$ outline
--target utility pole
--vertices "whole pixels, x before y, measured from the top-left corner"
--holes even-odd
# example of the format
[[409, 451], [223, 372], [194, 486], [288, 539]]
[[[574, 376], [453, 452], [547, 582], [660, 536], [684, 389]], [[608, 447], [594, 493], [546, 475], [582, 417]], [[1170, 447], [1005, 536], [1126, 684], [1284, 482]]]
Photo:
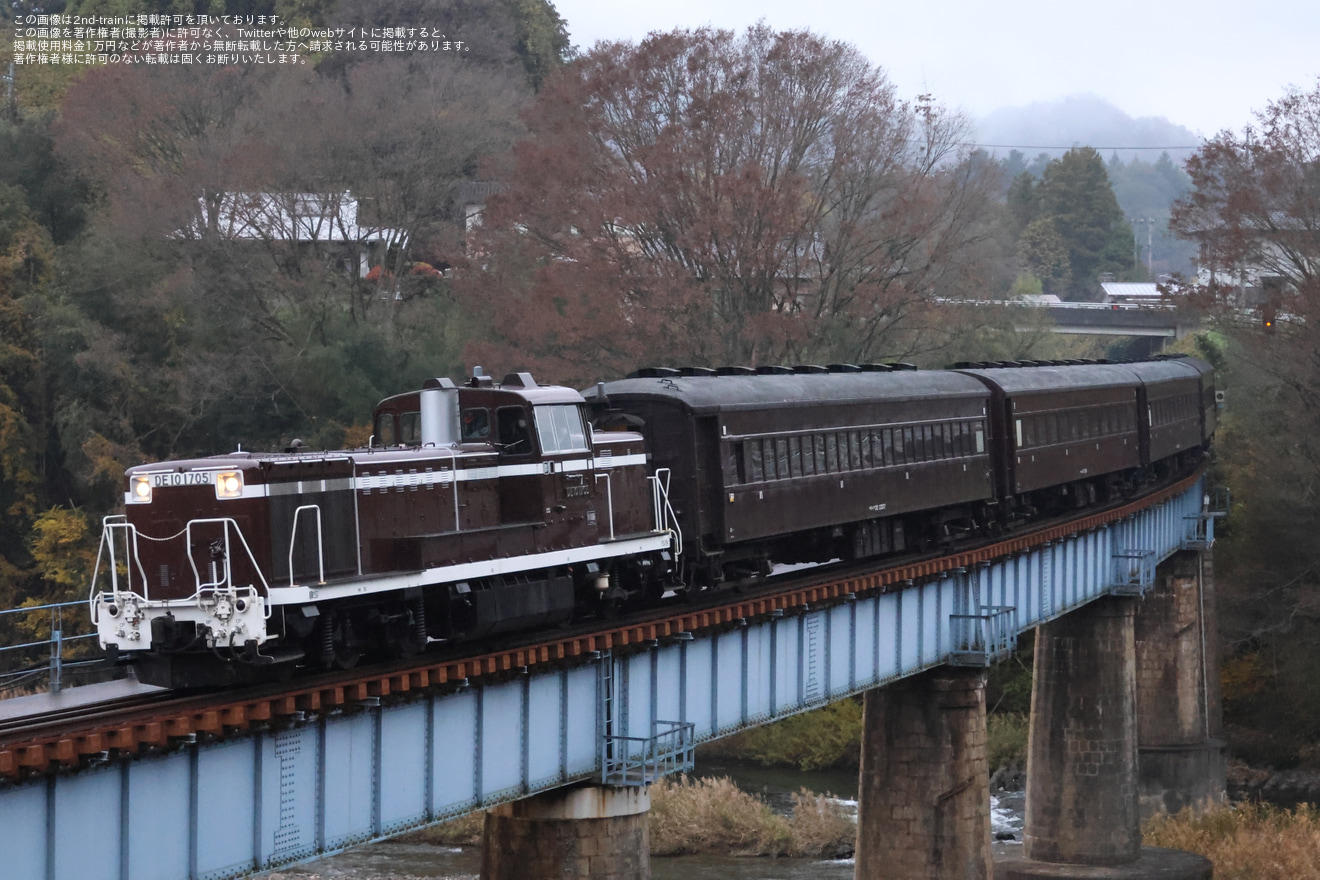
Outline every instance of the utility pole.
[[1139, 245], [1139, 240], [1137, 232], [1137, 224], [1143, 224], [1147, 225], [1148, 239], [1147, 268], [1149, 277], [1153, 272], [1153, 225], [1156, 218], [1129, 218], [1129, 222], [1133, 226], [1134, 234], [1134, 266], [1140, 264]]
[[1153, 228], [1154, 218], [1147, 218], [1148, 238], [1148, 255], [1147, 260], [1148, 276], [1153, 276], [1153, 271], [1152, 267], [1153, 261]]

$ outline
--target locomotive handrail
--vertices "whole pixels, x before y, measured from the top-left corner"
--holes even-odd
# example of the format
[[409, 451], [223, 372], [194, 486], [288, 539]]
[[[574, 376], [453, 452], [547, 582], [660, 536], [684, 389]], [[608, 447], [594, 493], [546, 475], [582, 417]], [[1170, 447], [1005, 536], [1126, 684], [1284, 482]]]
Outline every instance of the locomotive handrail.
[[[231, 516], [190, 520], [184, 530], [188, 547], [192, 546], [191, 535], [193, 526], [214, 523], [222, 524], [224, 531], [224, 586], [233, 587], [232, 578], [230, 531], [231, 524], [267, 595], [269, 595], [270, 588], [237, 522]], [[188, 558], [198, 587], [194, 597], [200, 595], [204, 589], [221, 587], [221, 583], [218, 579], [212, 583], [203, 583], [193, 555], [189, 551]]]
[[445, 452], [451, 457], [451, 472], [453, 493], [454, 509], [454, 532], [461, 532], [460, 513], [460, 508], [458, 492], [458, 481], [457, 454], [453, 448], [449, 447], [437, 446], [437, 451]]
[[316, 504], [309, 504], [298, 507], [294, 512], [291, 530], [289, 551], [288, 556], [289, 582], [290, 588], [295, 586], [293, 559], [297, 535], [298, 519], [300, 514], [306, 510], [314, 510], [316, 515], [318, 566], [319, 575], [318, 584], [322, 585], [326, 583], [324, 573], [324, 559], [322, 521], [320, 506]]
[[609, 521], [609, 536], [610, 540], [615, 540], [615, 534], [612, 501], [612, 489], [609, 473], [597, 473], [594, 480], [598, 481], [604, 477], [606, 484], [607, 506], [607, 513]]
[[97, 593], [96, 586], [103, 555], [108, 544], [109, 550], [109, 565], [111, 584], [111, 592], [116, 594], [120, 591], [113, 534], [115, 529], [123, 529], [131, 538], [131, 552], [129, 538], [125, 537], [125, 575], [127, 579], [126, 589], [132, 591], [131, 562], [136, 562], [141, 580], [144, 600], [148, 598], [148, 581], [137, 550], [137, 531], [136, 526], [128, 522], [125, 514], [104, 516], [103, 523], [102, 539], [98, 546], [98, 552], [92, 575], [88, 601], [93, 625], [98, 623], [98, 606], [96, 600]]
[[668, 491], [670, 478], [673, 472], [668, 468], [659, 468], [648, 479], [652, 484], [653, 515], [657, 531], [668, 531], [673, 537], [675, 559], [681, 557], [683, 550], [682, 534], [677, 524], [677, 517], [670, 502]]

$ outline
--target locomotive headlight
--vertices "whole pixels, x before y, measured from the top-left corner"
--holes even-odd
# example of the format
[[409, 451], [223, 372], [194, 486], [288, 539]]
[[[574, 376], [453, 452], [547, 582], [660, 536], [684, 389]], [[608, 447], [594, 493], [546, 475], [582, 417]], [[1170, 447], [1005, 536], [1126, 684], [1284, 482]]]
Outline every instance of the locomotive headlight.
[[216, 476], [216, 494], [219, 499], [242, 497], [243, 492], [243, 477], [241, 471], [219, 472]]
[[129, 500], [133, 503], [150, 503], [152, 499], [152, 487], [149, 475], [139, 475], [131, 477], [130, 484]]

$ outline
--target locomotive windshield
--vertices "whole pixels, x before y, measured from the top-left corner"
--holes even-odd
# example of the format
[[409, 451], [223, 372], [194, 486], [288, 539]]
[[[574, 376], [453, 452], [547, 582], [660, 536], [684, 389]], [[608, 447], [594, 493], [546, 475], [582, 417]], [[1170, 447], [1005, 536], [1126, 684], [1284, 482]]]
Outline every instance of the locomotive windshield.
[[555, 405], [553, 406], [536, 406], [535, 411], [535, 421], [538, 437], [543, 454], [576, 451], [586, 451], [588, 447], [580, 411], [577, 405]]

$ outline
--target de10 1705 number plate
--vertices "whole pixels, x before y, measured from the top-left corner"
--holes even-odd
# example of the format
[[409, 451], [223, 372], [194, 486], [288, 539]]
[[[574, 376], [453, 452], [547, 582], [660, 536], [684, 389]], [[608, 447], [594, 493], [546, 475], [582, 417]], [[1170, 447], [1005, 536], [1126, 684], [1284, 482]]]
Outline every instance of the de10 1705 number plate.
[[181, 473], [159, 473], [151, 475], [152, 484], [153, 488], [185, 486], [194, 485], [211, 485], [213, 481], [213, 475], [209, 472], [183, 472]]

